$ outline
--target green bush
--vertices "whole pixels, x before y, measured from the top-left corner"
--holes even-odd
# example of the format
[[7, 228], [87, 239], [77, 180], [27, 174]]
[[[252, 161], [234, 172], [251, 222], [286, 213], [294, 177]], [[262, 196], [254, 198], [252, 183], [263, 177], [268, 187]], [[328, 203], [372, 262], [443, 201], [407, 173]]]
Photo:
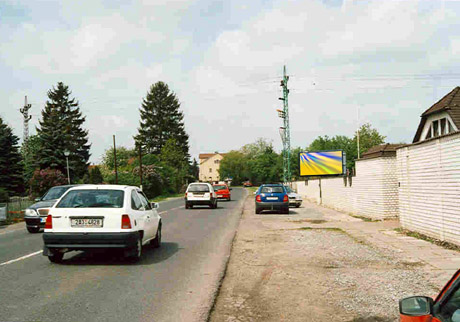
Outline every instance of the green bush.
[[6, 189], [2, 188], [0, 188], [0, 202], [4, 203], [9, 201], [9, 195]]
[[68, 183], [67, 179], [61, 171], [54, 169], [47, 168], [42, 170], [37, 169], [34, 173], [30, 182], [30, 195], [36, 197], [41, 196], [52, 187], [62, 185], [64, 185]]

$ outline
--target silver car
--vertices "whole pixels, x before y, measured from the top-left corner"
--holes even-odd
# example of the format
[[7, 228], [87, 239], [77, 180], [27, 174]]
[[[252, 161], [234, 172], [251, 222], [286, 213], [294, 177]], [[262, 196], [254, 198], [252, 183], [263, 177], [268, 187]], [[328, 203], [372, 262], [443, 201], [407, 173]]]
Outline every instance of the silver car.
[[294, 191], [288, 186], [285, 186], [286, 189], [288, 193], [289, 201], [289, 207], [294, 206], [297, 208], [299, 208], [301, 206], [302, 202], [302, 197]]

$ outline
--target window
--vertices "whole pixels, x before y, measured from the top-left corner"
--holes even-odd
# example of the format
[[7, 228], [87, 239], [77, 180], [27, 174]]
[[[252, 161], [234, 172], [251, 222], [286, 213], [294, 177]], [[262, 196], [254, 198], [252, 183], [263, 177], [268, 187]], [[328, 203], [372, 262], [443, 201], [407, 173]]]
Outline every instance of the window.
[[448, 133], [450, 133], [454, 132], [454, 128], [450, 121], [448, 121]]
[[438, 126], [439, 121], [437, 120], [432, 122], [433, 130], [433, 137], [435, 137], [439, 136], [439, 131], [438, 133], [439, 124]]
[[138, 195], [144, 208], [147, 210], [152, 210], [151, 205], [144, 193], [142, 191], [138, 191]]
[[141, 201], [139, 197], [135, 191], [133, 190], [131, 193], [131, 208], [134, 210], [140, 210], [143, 206]]
[[430, 124], [430, 128], [429, 126], [427, 133], [425, 137], [425, 139], [430, 139], [432, 136], [432, 127]]
[[447, 301], [441, 306], [440, 311], [440, 315], [443, 319], [443, 321], [451, 321], [452, 318], [455, 312], [460, 309], [460, 287], [458, 287], [457, 290], [452, 293]]
[[440, 121], [441, 133], [440, 131], [441, 135], [447, 134], [446, 133], [446, 120], [447, 122], [446, 118], [442, 118]]
[[260, 192], [263, 193], [283, 193], [285, 192], [282, 186], [263, 186]]
[[63, 198], [55, 208], [123, 208], [123, 202], [124, 192], [120, 190], [104, 190], [82, 189], [80, 190], [73, 190], [63, 197]]
[[215, 160], [214, 162], [215, 164], [219, 164], [220, 162], [220, 160]]
[[212, 173], [212, 168], [209, 168], [209, 173]]
[[209, 192], [209, 186], [206, 184], [193, 184], [189, 186], [188, 191], [189, 192]]

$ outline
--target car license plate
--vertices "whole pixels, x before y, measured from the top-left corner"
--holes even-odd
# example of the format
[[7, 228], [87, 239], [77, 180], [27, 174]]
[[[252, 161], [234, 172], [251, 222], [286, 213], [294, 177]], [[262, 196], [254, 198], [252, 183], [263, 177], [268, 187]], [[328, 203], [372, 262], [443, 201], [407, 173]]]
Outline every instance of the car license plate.
[[75, 219], [77, 218], [72, 218], [71, 221], [71, 227], [80, 228], [97, 228], [102, 227], [103, 223], [103, 220], [101, 219], [87, 218]]
[[267, 200], [278, 200], [278, 197], [266, 197]]
[[221, 195], [218, 195], [218, 198], [223, 198], [225, 196]]
[[40, 217], [40, 222], [42, 223], [46, 222], [46, 217], [42, 217], [41, 219]]

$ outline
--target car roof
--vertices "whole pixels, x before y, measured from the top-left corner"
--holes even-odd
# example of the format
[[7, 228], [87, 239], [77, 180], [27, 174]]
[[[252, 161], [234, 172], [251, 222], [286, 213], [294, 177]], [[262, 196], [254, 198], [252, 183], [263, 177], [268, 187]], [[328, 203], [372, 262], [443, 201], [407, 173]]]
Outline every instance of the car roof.
[[93, 189], [99, 190], [97, 189], [106, 190], [125, 190], [129, 188], [137, 189], [141, 189], [140, 188], [135, 186], [121, 185], [111, 185], [101, 184], [97, 185], [93, 184], [86, 184], [82, 185], [78, 185], [68, 190], [95, 190]]
[[263, 184], [260, 186], [285, 186], [282, 184]]

